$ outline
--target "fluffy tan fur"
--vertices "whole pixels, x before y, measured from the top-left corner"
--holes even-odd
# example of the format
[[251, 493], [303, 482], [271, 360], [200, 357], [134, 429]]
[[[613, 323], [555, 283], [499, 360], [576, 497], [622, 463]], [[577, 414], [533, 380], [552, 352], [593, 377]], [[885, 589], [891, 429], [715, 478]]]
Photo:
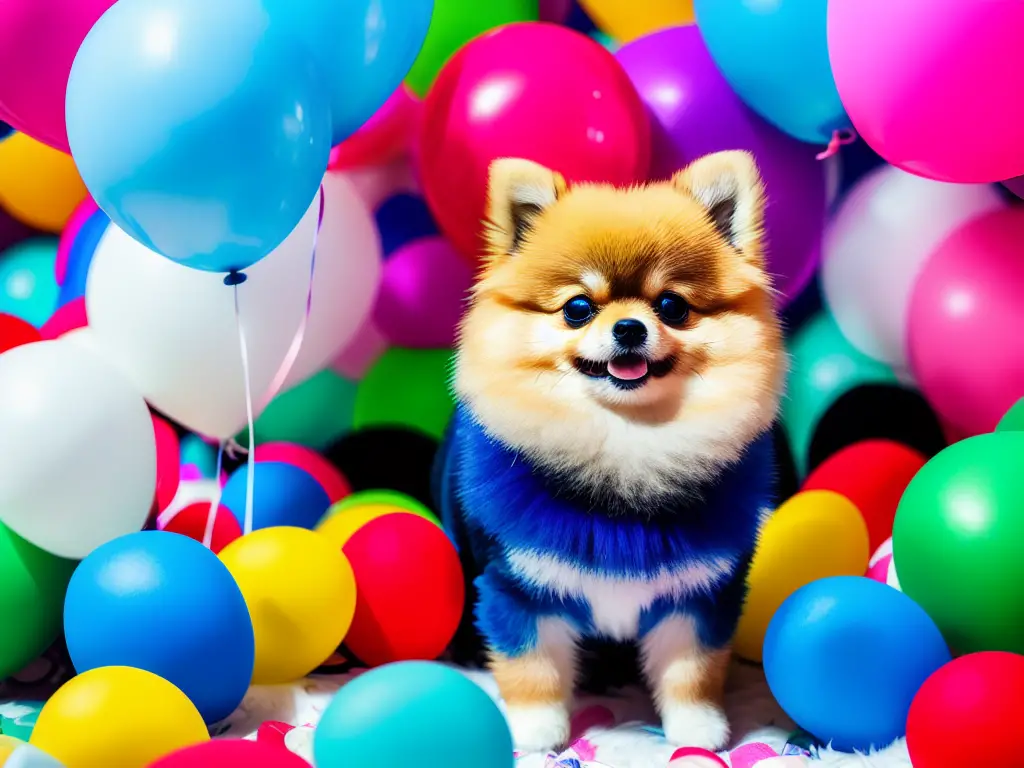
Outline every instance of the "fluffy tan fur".
[[[734, 457], [774, 419], [785, 371], [780, 327], [773, 311], [773, 294], [762, 251], [763, 190], [754, 164], [745, 152], [722, 152], [698, 160], [666, 182], [626, 189], [594, 184], [567, 185], [559, 175], [530, 161], [505, 159], [493, 163], [489, 196], [489, 252], [461, 329], [455, 388], [493, 434], [544, 464], [576, 472], [582, 481], [610, 479], [637, 493], [655, 493], [683, 475], [699, 477], [712, 466]], [[673, 373], [628, 393], [582, 375], [573, 367], [574, 358], [606, 356], [612, 324], [625, 316], [646, 322], [654, 355], [677, 359]], [[651, 302], [664, 290], [673, 290], [691, 303], [691, 319], [680, 329], [659, 323]], [[601, 306], [594, 321], [579, 330], [566, 326], [561, 310], [567, 300], [582, 293]], [[723, 208], [732, 215], [715, 224]]]

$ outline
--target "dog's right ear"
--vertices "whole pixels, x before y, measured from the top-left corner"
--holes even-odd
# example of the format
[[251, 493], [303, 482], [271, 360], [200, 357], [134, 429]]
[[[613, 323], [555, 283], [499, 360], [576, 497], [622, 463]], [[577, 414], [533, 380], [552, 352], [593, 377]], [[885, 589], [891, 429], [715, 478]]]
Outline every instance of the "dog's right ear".
[[489, 169], [487, 239], [490, 253], [495, 256], [517, 253], [532, 229], [536, 220], [545, 209], [554, 204], [567, 188], [564, 178], [559, 174], [537, 163], [523, 159], [499, 158], [492, 162]]

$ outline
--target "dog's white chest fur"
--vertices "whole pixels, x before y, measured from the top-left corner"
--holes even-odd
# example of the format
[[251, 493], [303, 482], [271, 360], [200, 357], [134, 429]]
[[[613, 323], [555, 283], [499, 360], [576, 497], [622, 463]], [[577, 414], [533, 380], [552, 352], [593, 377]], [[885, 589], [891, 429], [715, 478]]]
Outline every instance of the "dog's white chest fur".
[[585, 603], [589, 607], [595, 632], [613, 640], [637, 639], [641, 613], [661, 598], [679, 598], [691, 593], [710, 590], [733, 571], [735, 563], [729, 558], [717, 558], [708, 562], [695, 562], [681, 568], [662, 571], [650, 578], [614, 577], [595, 570], [588, 570], [551, 555], [522, 550], [512, 550], [507, 553], [507, 559], [514, 573], [524, 581], [538, 588], [549, 590], [558, 597]]

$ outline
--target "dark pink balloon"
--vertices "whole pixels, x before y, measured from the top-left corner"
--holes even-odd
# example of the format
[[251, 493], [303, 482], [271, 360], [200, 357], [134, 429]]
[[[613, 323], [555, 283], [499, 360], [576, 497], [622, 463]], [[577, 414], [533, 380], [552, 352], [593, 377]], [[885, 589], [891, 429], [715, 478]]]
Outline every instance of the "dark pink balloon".
[[652, 118], [651, 178], [663, 180], [695, 159], [712, 152], [736, 149], [747, 150], [755, 156], [765, 184], [767, 198], [766, 221], [768, 264], [784, 303], [798, 295], [812, 277], [819, 263], [827, 203], [825, 166], [814, 157], [819, 149], [785, 135], [749, 110], [733, 91], [715, 65], [695, 25], [657, 31], [623, 46], [615, 55], [637, 89]]
[[382, 165], [396, 159], [408, 151], [415, 131], [422, 101], [403, 84], [397, 89], [371, 118], [354, 134], [333, 149], [331, 154], [329, 168], [338, 169]]
[[1020, 198], [1024, 199], [1024, 176], [1019, 176], [1012, 179], [1007, 180], [1003, 182], [1004, 186]]

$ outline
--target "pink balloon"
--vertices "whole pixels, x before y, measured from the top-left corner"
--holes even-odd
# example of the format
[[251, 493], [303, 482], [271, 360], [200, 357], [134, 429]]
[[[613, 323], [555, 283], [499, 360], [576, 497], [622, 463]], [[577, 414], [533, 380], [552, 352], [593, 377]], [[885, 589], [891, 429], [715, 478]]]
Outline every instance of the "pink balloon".
[[1004, 186], [1017, 196], [1024, 199], [1024, 176], [1019, 176], [1003, 182]]
[[58, 309], [54, 313], [39, 331], [44, 340], [54, 340], [65, 334], [88, 325], [85, 302], [85, 297], [80, 297], [69, 302]]
[[156, 440], [157, 458], [156, 511], [160, 512], [166, 509], [172, 502], [177, 492], [181, 477], [180, 466], [180, 449], [178, 436], [173, 427], [165, 420], [154, 414], [152, 418]]
[[895, 0], [829, 0], [827, 25], [830, 59], [839, 95], [858, 133], [887, 161], [917, 175], [950, 182], [994, 182], [1024, 174], [1024, 121], [1019, 98], [1024, 91], [1024, 70], [1020, 58], [1020, 46], [1024, 36], [1024, 4], [1019, 0]]
[[473, 270], [444, 237], [427, 237], [413, 241], [393, 253], [384, 264], [383, 277], [373, 316], [377, 326], [393, 345], [416, 348], [440, 348], [453, 346], [456, 328], [465, 307], [465, 300], [473, 279]]
[[0, 5], [0, 101], [0, 119], [16, 129], [42, 142], [65, 152], [70, 152], [65, 126], [65, 98], [68, 78], [75, 55], [88, 32], [104, 12], [114, 4], [115, 0], [1, 0]]
[[1024, 240], [1024, 208], [1013, 207], [974, 219], [949, 236], [925, 263], [911, 295], [908, 344], [911, 369], [926, 398], [940, 416], [958, 432], [968, 437], [993, 430], [1003, 413], [1024, 394], [1024, 303], [1019, 299], [1024, 282], [1024, 260], [1020, 251]]
[[63, 285], [65, 278], [71, 250], [77, 236], [83, 225], [99, 208], [91, 196], [87, 197], [77, 206], [65, 226], [60, 237], [55, 265], [55, 275], [58, 285]]
[[255, 448], [254, 462], [278, 462], [290, 464], [305, 471], [321, 485], [332, 504], [351, 493], [351, 486], [341, 472], [322, 455], [310, 448], [298, 444], [283, 442], [261, 444]]
[[385, 164], [397, 159], [408, 150], [416, 128], [416, 124], [422, 101], [403, 84], [396, 90], [373, 116], [354, 134], [333, 149], [331, 154], [329, 168], [336, 170]]

